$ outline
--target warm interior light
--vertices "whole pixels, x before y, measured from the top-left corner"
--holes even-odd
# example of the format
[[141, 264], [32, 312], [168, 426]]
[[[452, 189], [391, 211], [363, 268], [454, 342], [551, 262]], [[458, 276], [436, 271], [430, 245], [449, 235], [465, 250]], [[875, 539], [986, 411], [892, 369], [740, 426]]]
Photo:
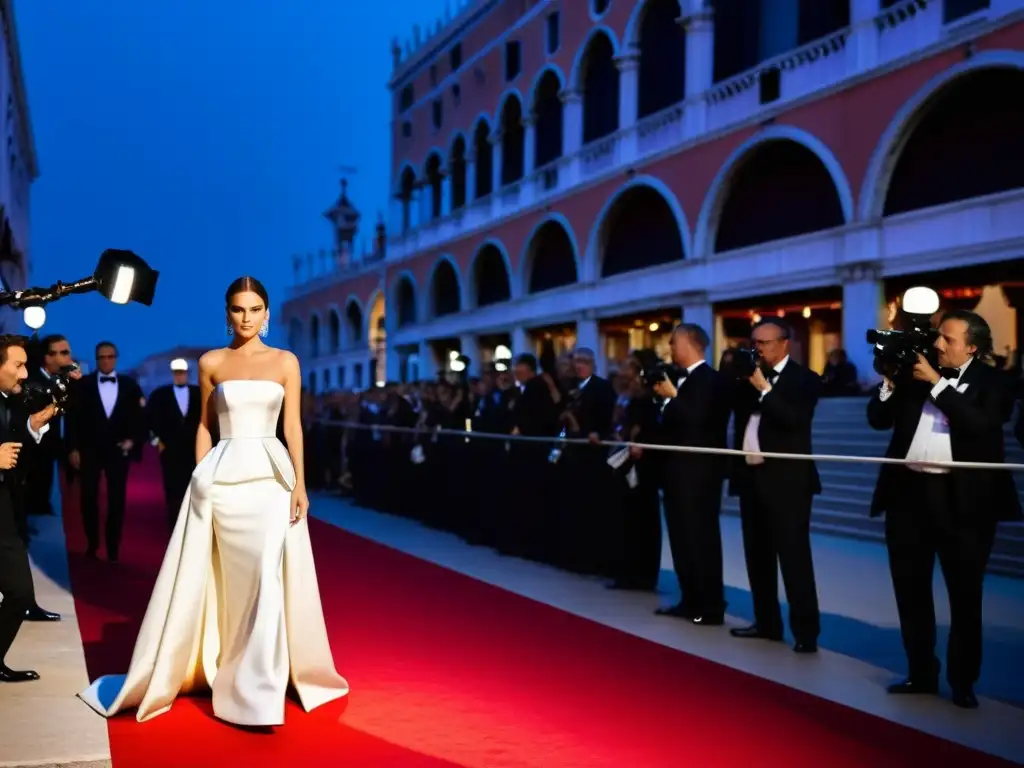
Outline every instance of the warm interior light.
[[786, 313], [784, 308], [779, 308], [776, 313], [778, 318], [784, 318]]
[[506, 363], [501, 361], [495, 362], [495, 370], [499, 372], [503, 372], [508, 370], [508, 367]]
[[805, 306], [802, 311], [803, 318], [811, 318], [812, 310], [810, 306]]
[[451, 349], [448, 356], [450, 361], [456, 361], [460, 354], [458, 351], [452, 350]]
[[45, 324], [46, 318], [46, 313], [44, 308], [40, 306], [31, 306], [25, 308], [23, 312], [23, 320], [26, 326], [34, 330], [38, 330]]
[[498, 345], [494, 351], [494, 356], [495, 360], [507, 360], [512, 358], [512, 352], [510, 348], [504, 345]]
[[909, 314], [931, 316], [940, 309], [940, 297], [933, 289], [922, 286], [909, 288], [903, 295], [902, 306], [903, 311]]
[[754, 313], [751, 317], [752, 323], [756, 324], [761, 322], [762, 318], [760, 314], [756, 313]]
[[649, 330], [652, 332], [656, 332], [659, 328], [659, 324], [656, 322], [652, 322], [649, 326]]
[[450, 369], [454, 372], [459, 373], [463, 372], [466, 368], [466, 364], [460, 359], [457, 358], [450, 361]]

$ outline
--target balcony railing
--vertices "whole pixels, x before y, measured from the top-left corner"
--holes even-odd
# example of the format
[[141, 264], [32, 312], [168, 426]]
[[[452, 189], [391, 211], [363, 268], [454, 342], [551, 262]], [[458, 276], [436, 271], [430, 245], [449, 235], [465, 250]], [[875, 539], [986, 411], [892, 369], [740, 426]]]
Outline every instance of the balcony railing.
[[389, 238], [386, 257], [389, 262], [400, 261], [541, 205], [548, 201], [662, 155], [677, 152], [704, 139], [709, 134], [760, 122], [768, 112], [837, 87], [846, 81], [880, 71], [916, 56], [925, 55], [1024, 17], [1021, 0], [992, 0], [987, 7], [948, 21], [947, 4], [963, 0], [907, 0], [862, 23], [838, 31], [785, 54], [759, 64], [756, 68], [715, 84], [709, 91], [639, 120], [627, 128], [584, 145], [578, 151], [527, 172], [524, 178], [447, 214]]

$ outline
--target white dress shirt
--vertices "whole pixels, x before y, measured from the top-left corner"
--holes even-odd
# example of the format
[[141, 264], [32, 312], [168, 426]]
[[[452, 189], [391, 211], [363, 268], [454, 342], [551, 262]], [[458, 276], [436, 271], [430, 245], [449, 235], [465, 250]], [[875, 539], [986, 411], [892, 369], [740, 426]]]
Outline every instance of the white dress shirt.
[[[97, 373], [97, 379], [99, 392], [102, 404], [107, 417], [110, 418], [116, 404], [118, 395], [118, 384], [116, 371], [109, 374]], [[105, 376], [115, 377], [114, 382], [105, 382], [101, 380]]]
[[[759, 442], [759, 428], [761, 420], [760, 411], [751, 414], [746, 426], [743, 439], [742, 450], [746, 452], [759, 453], [761, 450]], [[773, 367], [776, 376], [781, 374], [790, 359], [788, 355]], [[764, 456], [748, 456], [744, 458], [748, 465], [760, 465], [764, 463]], [[760, 393], [759, 401], [763, 401], [764, 397], [773, 390], [770, 382], [767, 388]]]
[[[929, 400], [924, 403], [918, 425], [905, 458], [910, 461], [926, 463], [906, 465], [909, 470], [931, 474], [948, 474], [948, 467], [930, 465], [926, 462], [952, 462], [952, 454], [948, 419], [933, 401], [949, 386], [955, 386], [958, 391], [964, 391], [967, 385], [957, 385], [974, 358], [971, 358], [963, 365], [956, 369], [957, 375], [956, 379], [942, 378], [931, 388]], [[893, 395], [893, 388], [885, 381], [879, 392], [879, 398], [883, 403]]]
[[184, 385], [174, 385], [174, 394], [180, 411], [183, 417], [188, 415], [189, 401], [190, 394], [188, 384]]

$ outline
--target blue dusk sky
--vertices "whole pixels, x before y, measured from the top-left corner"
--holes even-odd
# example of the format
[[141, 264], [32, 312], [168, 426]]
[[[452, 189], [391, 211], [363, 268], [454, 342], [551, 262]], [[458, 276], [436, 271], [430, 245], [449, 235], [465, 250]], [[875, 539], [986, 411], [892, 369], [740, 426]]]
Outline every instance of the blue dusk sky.
[[41, 174], [33, 187], [31, 220], [34, 286], [90, 275], [100, 253], [109, 247], [133, 249], [162, 273], [153, 307], [111, 305], [96, 294], [67, 298], [49, 307], [45, 330], [68, 334], [77, 357], [91, 362], [93, 344], [108, 337], [122, 348], [122, 368], [179, 343], [212, 347], [226, 342], [222, 293], [233, 278], [250, 273], [264, 281], [271, 295], [272, 313], [292, 278], [291, 254], [332, 247], [330, 224], [321, 216], [338, 195], [341, 165], [358, 167], [348, 192], [364, 216], [360, 236], [370, 238], [378, 211], [388, 211], [391, 38], [408, 39], [414, 22], [434, 24], [446, 0], [87, 0], [16, 0], [15, 6], [30, 109]]

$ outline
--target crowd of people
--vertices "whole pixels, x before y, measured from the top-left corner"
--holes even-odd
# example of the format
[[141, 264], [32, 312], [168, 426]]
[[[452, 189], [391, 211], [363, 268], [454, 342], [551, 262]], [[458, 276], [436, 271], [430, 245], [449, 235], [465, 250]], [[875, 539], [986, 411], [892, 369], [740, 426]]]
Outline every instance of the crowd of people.
[[[305, 403], [310, 486], [343, 491], [361, 506], [408, 517], [508, 555], [532, 559], [577, 573], [605, 576], [611, 588], [654, 591], [660, 568], [663, 513], [682, 600], [657, 612], [705, 626], [723, 625], [725, 611], [719, 519], [723, 491], [739, 497], [745, 559], [754, 605], [755, 623], [730, 630], [735, 638], [783, 639], [777, 583], [780, 571], [790, 607], [790, 628], [797, 653], [816, 652], [820, 621], [810, 542], [811, 506], [822, 487], [814, 462], [765, 458], [759, 453], [812, 454], [811, 423], [819, 396], [851, 393], [849, 362], [837, 357], [824, 380], [789, 357], [789, 328], [779, 320], [765, 319], [752, 332], [761, 363], [751, 376], [738, 377], [730, 353], [714, 368], [705, 362], [708, 336], [700, 327], [681, 324], [672, 335], [672, 366], [660, 369], [652, 351], [636, 351], [611, 382], [596, 375], [592, 349], [542, 361], [523, 354], [506, 370], [490, 369], [477, 376], [404, 384], [392, 383], [361, 393], [333, 393]], [[886, 514], [886, 539], [910, 674], [889, 689], [894, 693], [937, 692], [939, 675], [930, 575], [937, 557], [949, 589], [953, 621], [946, 673], [956, 705], [977, 707], [973, 689], [980, 670], [982, 581], [998, 521], [1020, 519], [1020, 506], [1010, 471], [961, 470], [940, 466], [949, 460], [1004, 462], [1003, 424], [1011, 417], [1013, 398], [1000, 371], [990, 366], [991, 336], [986, 322], [975, 313], [956, 311], [944, 317], [936, 347], [938, 364], [921, 357], [906, 378], [872, 389], [866, 418], [873, 428], [893, 431], [887, 457], [909, 462], [882, 470], [871, 514]], [[671, 451], [671, 447], [742, 449], [746, 456]], [[608, 447], [602, 440], [664, 446], [667, 450]], [[664, 369], [670, 376], [652, 381]]]

